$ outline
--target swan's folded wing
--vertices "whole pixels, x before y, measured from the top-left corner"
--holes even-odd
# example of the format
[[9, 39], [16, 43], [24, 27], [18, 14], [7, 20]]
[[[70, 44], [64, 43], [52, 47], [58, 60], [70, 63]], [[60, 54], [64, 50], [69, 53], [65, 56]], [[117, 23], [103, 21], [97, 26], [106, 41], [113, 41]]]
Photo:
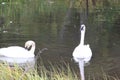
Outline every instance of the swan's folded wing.
[[32, 57], [33, 56], [34, 58], [34, 53], [33, 55], [29, 53], [29, 51], [21, 47], [17, 46], [13, 46], [11, 47], [5, 48], [1, 48], [0, 50], [0, 54], [1, 56], [10, 57], [17, 57], [15, 58], [19, 57], [17, 58], [21, 57], [25, 57], [23, 58], [27, 57], [25, 58]]

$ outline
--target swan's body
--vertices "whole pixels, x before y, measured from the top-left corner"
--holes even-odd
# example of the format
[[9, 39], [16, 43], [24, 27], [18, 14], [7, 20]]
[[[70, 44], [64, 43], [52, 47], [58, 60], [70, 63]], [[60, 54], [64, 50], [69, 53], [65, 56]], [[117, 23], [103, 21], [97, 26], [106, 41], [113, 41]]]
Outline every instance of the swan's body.
[[90, 60], [92, 56], [92, 52], [89, 46], [90, 45], [84, 45], [84, 41], [85, 31], [85, 25], [81, 25], [80, 32], [81, 30], [81, 37], [80, 44], [74, 49], [73, 54], [73, 59], [78, 63], [79, 63], [80, 72], [81, 76], [81, 80], [85, 80], [84, 73], [84, 63], [88, 63]]
[[17, 46], [10, 46], [12, 47], [2, 48], [0, 50], [0, 56], [8, 57], [19, 58], [23, 58], [34, 57], [34, 54], [27, 50], [27, 49]]
[[[25, 44], [25, 48], [18, 46], [12, 46], [4, 48], [0, 48], [0, 61], [4, 61], [10, 64], [15, 64], [13, 63], [22, 64], [29, 62], [33, 62], [34, 60], [34, 56], [35, 46], [35, 42], [30, 40], [31, 41], [27, 41]], [[28, 49], [31, 47], [31, 48], [29, 51]]]
[[[80, 59], [83, 59], [84, 62], [87, 63], [90, 61], [92, 54], [91, 50], [89, 46], [90, 45], [85, 45], [81, 46], [83, 45], [78, 45], [75, 49], [73, 53], [73, 57], [76, 62], [79, 62]], [[85, 54], [88, 53], [90, 54]]]

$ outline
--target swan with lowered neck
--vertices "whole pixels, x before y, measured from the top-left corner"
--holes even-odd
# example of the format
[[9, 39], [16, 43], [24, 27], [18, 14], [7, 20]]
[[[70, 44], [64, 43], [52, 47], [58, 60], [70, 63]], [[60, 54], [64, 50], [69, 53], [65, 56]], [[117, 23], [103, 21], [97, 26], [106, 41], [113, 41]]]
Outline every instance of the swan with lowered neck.
[[74, 49], [73, 54], [73, 58], [75, 61], [76, 62], [79, 64], [80, 73], [81, 77], [81, 80], [85, 80], [84, 71], [84, 64], [89, 62], [92, 56], [92, 52], [89, 46], [90, 45], [84, 45], [85, 29], [86, 29], [86, 28], [84, 24], [82, 24], [80, 28], [81, 34], [80, 44]]
[[[22, 63], [26, 63], [28, 61], [34, 61], [34, 56], [35, 46], [35, 42], [31, 40], [27, 41], [25, 44], [25, 48], [18, 46], [12, 46], [4, 48], [0, 48], [0, 59], [1, 61], [5, 61], [9, 63], [19, 63], [17, 64]], [[29, 49], [30, 47], [30, 51]]]

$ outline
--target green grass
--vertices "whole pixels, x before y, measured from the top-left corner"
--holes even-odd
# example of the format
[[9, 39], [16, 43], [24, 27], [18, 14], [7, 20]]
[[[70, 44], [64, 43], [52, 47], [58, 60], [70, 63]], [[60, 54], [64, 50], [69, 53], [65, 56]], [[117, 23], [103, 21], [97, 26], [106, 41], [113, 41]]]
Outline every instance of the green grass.
[[[27, 72], [25, 71], [20, 67], [16, 65], [14, 66], [16, 67], [9, 67], [9, 65], [5, 63], [5, 64], [0, 63], [0, 73], [1, 77], [0, 75], [0, 80], [35, 80], [39, 79], [39, 77], [36, 71], [37, 70], [31, 70]], [[33, 75], [34, 72], [35, 75]]]
[[[58, 64], [54, 64], [54, 66], [51, 62], [49, 65], [50, 66], [45, 67], [45, 66], [40, 64], [40, 66], [36, 69], [32, 69], [28, 71], [24, 71], [23, 69], [16, 65], [15, 66], [14, 68], [9, 67], [8, 64], [4, 64], [0, 63], [0, 80], [80, 80], [78, 76], [79, 75], [75, 73], [74, 69], [71, 68], [69, 64], [64, 63], [63, 65]], [[108, 75], [103, 71], [101, 70], [103, 74], [102, 73], [102, 78], [96, 78], [96, 77], [91, 75], [91, 74], [87, 76], [87, 80], [120, 80], [116, 77], [117, 78]], [[37, 70], [38, 69], [40, 70]]]
[[[25, 71], [20, 67], [16, 65], [14, 66], [16, 67], [9, 67], [9, 65], [5, 63], [5, 64], [0, 63], [0, 80], [78, 80], [78, 78], [75, 74], [75, 73], [71, 71], [69, 66], [68, 64], [68, 68], [66, 64], [65, 68], [66, 67], [65, 69], [64, 67], [59, 65], [59, 66], [50, 64], [50, 66], [46, 68], [44, 65], [42, 65], [38, 68], [40, 69], [38, 73], [37, 70], [38, 69], [34, 69], [26, 71]], [[39, 76], [38, 74], [39, 72]]]

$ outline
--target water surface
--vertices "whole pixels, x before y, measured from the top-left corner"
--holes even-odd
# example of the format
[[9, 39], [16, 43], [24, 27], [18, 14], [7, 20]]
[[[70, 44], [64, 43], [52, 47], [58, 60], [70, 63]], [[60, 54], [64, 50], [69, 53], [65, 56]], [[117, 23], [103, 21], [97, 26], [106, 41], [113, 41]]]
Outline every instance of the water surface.
[[[74, 49], [79, 43], [80, 37], [80, 33], [79, 29], [80, 27], [80, 23], [85, 23], [86, 27], [85, 45], [86, 44], [90, 44], [93, 54], [93, 56], [90, 62], [90, 65], [85, 68], [86, 75], [89, 74], [94, 76], [100, 76], [101, 74], [101, 70], [102, 70], [109, 74], [113, 76], [120, 75], [120, 62], [119, 64], [120, 58], [120, 16], [119, 12], [120, 13], [119, 9], [105, 8], [105, 10], [101, 9], [97, 9], [93, 12], [89, 12], [87, 16], [83, 16], [79, 14], [86, 14], [83, 12], [79, 13], [75, 8], [71, 9], [70, 12], [64, 10], [63, 11], [61, 7], [59, 13], [52, 13], [48, 16], [43, 16], [37, 13], [33, 13], [26, 15], [27, 13], [23, 15], [23, 14], [18, 17], [15, 18], [17, 19], [11, 19], [12, 23], [9, 23], [6, 28], [6, 25], [4, 25], [4, 29], [1, 28], [0, 35], [0, 47], [5, 47], [15, 45], [23, 46], [24, 48], [24, 43], [28, 40], [34, 40], [36, 43], [36, 50], [35, 55], [37, 55], [38, 51], [43, 48], [47, 48], [48, 50], [43, 52], [40, 57], [47, 67], [49, 61], [55, 64], [59, 64], [64, 61], [69, 63], [76, 71], [78, 71], [78, 67], [77, 66], [72, 59], [72, 53]], [[38, 59], [38, 65], [39, 63], [39, 59]], [[85, 20], [82, 19], [85, 18]], [[66, 13], [68, 12], [69, 14]]]

